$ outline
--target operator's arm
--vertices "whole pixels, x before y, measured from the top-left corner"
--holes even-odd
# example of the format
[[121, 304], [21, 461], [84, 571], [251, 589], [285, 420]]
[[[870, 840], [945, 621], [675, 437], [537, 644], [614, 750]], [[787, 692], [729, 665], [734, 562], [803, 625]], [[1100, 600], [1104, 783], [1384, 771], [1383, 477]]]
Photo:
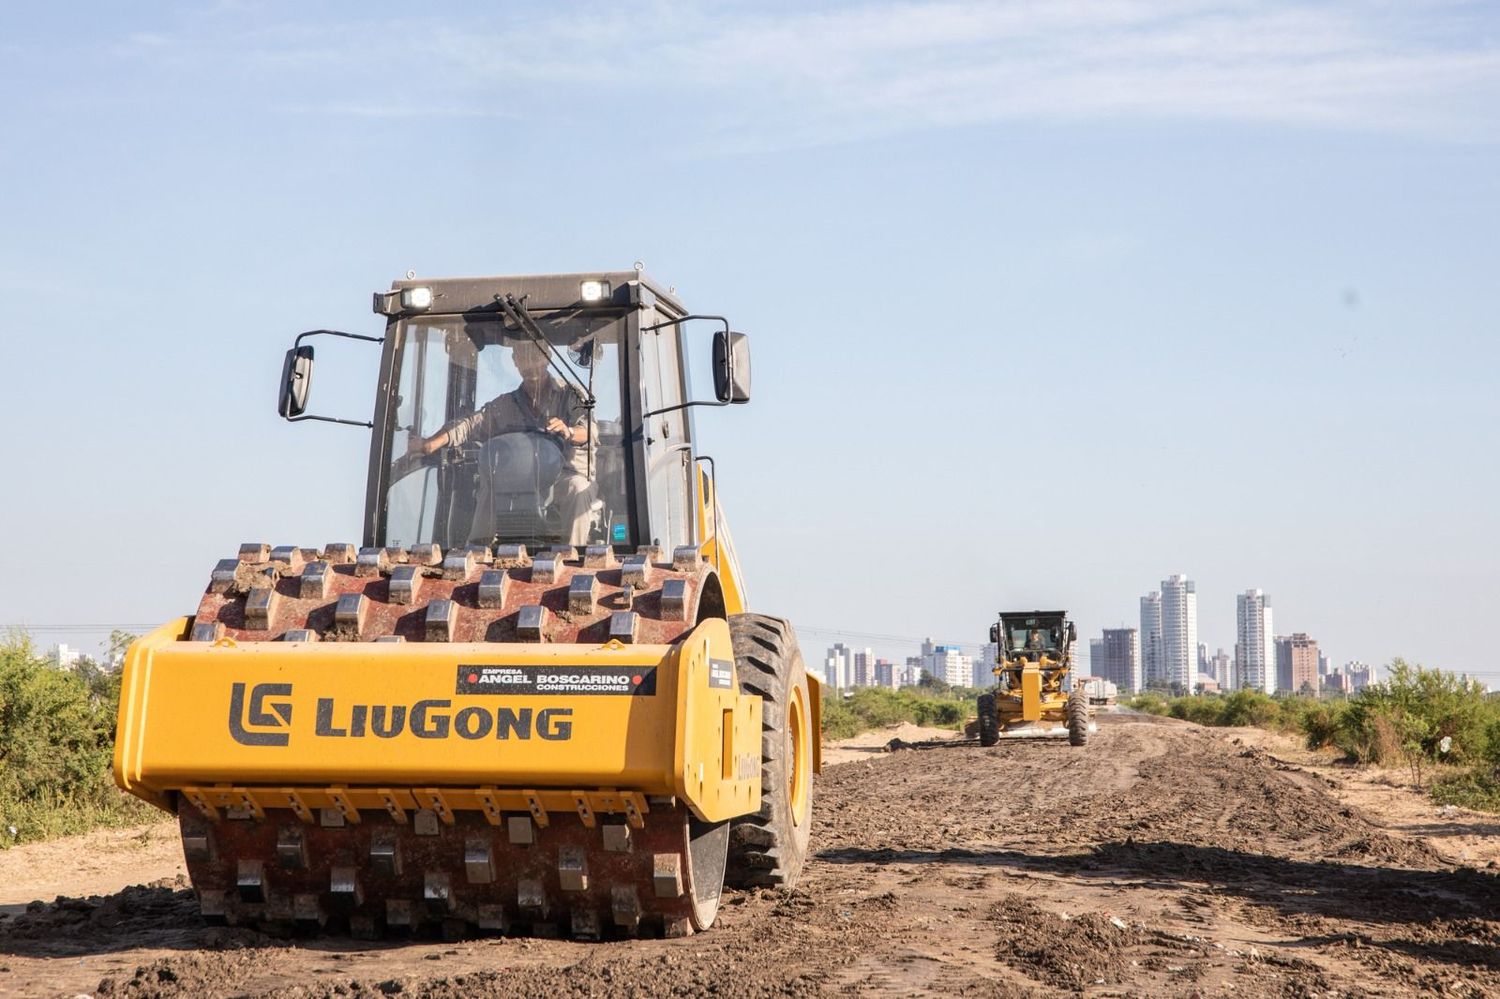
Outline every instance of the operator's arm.
[[475, 433], [486, 429], [481, 426], [487, 421], [494, 423], [493, 409], [495, 400], [493, 400], [478, 411], [456, 421], [429, 438], [422, 439], [414, 435], [412, 449], [423, 455], [428, 455], [443, 447], [451, 445], [457, 446], [477, 436], [483, 439], [493, 435], [493, 431]]

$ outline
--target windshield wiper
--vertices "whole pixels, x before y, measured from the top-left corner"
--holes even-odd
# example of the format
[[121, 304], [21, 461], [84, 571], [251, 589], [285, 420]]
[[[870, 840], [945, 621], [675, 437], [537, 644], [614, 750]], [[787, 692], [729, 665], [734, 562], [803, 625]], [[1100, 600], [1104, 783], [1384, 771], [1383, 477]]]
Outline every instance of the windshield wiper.
[[524, 304], [525, 295], [518, 299], [510, 293], [503, 296], [496, 295], [495, 299], [510, 320], [541, 349], [547, 354], [550, 367], [566, 382], [570, 383], [584, 397], [584, 404], [590, 411], [594, 408], [596, 400], [591, 390], [567, 365], [556, 345], [546, 338]]
[[596, 398], [589, 384], [585, 384], [570, 368], [556, 345], [546, 338], [524, 304], [525, 296], [518, 298], [508, 292], [505, 296], [495, 295], [495, 300], [507, 317], [545, 353], [550, 367], [568, 384], [581, 394], [586, 414], [586, 433], [585, 452], [587, 467], [587, 479], [593, 481], [594, 423], [593, 413], [596, 403]]

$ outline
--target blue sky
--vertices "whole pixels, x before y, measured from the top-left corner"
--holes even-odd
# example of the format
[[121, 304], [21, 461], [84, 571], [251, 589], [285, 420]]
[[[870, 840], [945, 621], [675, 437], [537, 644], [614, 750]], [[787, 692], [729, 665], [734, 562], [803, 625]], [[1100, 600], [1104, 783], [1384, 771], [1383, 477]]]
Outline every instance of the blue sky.
[[[752, 336], [756, 378], [752, 405], [702, 418], [757, 608], [799, 622], [811, 651], [838, 630], [978, 642], [999, 608], [1069, 606], [1086, 632], [1135, 621], [1138, 597], [1175, 571], [1198, 580], [1201, 639], [1231, 649], [1235, 592], [1257, 586], [1271, 594], [1278, 631], [1309, 631], [1338, 660], [1391, 658], [1500, 673], [1492, 634], [1500, 552], [1496, 308], [1500, 221], [1500, 17], [1485, 3], [1028, 3], [446, 5], [237, 3], [13, 9], [1, 16], [0, 275], [0, 364], [14, 427], [3, 439], [0, 514], [13, 528], [0, 584], [0, 625], [142, 623], [190, 612], [214, 562], [245, 540], [311, 544], [357, 538], [367, 438], [357, 429], [280, 423], [271, 406], [282, 350], [301, 328], [378, 332], [368, 294], [397, 276], [621, 269], [640, 259], [698, 310], [725, 313]], [[355, 349], [319, 354], [319, 408], [368, 412], [374, 355]]]

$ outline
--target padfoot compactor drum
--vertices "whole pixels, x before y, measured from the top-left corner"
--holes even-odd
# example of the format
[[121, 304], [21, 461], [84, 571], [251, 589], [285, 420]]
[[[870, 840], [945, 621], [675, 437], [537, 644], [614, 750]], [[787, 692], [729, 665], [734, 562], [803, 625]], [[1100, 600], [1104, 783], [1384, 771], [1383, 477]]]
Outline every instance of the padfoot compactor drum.
[[1082, 684], [1074, 683], [1070, 691], [1067, 681], [1074, 668], [1073, 651], [1077, 631], [1064, 611], [1005, 612], [991, 629], [991, 641], [999, 648], [993, 671], [997, 679], [996, 690], [978, 696], [978, 727], [981, 746], [994, 746], [1001, 738], [1066, 737], [1074, 746], [1083, 746], [1096, 727], [1088, 695]]
[[[749, 390], [748, 342], [718, 317], [694, 317], [669, 293], [640, 272], [398, 282], [374, 299], [387, 324], [381, 338], [319, 331], [298, 336], [283, 369], [281, 415], [364, 425], [372, 429], [363, 544], [245, 545], [213, 567], [196, 612], [136, 641], [126, 659], [115, 763], [120, 786], [178, 816], [192, 884], [209, 921], [317, 932], [515, 933], [585, 937], [689, 934], [713, 923], [723, 885], [794, 885], [807, 850], [813, 774], [818, 768], [819, 691], [786, 621], [748, 612], [740, 570], [717, 494], [714, 462], [698, 450], [691, 407], [746, 402]], [[316, 335], [373, 340], [383, 349], [373, 420], [347, 420], [306, 413]], [[689, 398], [685, 362], [694, 320], [712, 321], [714, 399]]]

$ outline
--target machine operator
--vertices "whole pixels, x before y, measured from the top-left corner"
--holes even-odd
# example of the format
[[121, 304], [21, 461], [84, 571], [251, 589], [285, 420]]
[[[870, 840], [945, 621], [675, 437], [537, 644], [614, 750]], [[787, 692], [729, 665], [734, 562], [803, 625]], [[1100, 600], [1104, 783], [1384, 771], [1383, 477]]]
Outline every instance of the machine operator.
[[560, 513], [568, 544], [588, 544], [591, 524], [591, 505], [595, 490], [589, 475], [592, 467], [590, 449], [597, 440], [597, 429], [592, 425], [582, 397], [575, 389], [558, 381], [548, 372], [549, 360], [542, 348], [530, 341], [519, 341], [512, 346], [512, 360], [522, 382], [512, 391], [499, 395], [472, 414], [455, 421], [428, 438], [412, 437], [411, 451], [424, 456], [446, 446], [456, 446], [471, 440], [484, 441], [501, 434], [529, 430], [540, 431], [554, 437], [563, 451], [564, 467], [552, 490], [551, 504]]

